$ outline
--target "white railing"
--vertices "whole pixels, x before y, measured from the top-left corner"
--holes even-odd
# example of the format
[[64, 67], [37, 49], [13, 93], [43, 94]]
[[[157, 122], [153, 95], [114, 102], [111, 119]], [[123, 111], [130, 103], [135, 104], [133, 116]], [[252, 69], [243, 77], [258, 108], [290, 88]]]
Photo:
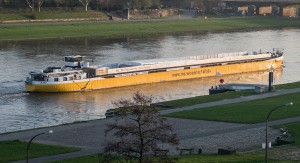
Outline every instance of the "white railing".
[[215, 54], [203, 55], [195, 56], [191, 56], [190, 59], [201, 60], [207, 59], [218, 58], [232, 57], [236, 56], [240, 56], [249, 55], [247, 54], [252, 55], [247, 52], [235, 52], [233, 53], [223, 53]]
[[259, 54], [255, 52], [255, 55], [251, 53], [245, 52], [237, 52], [233, 53], [225, 53], [206, 55], [193, 56], [186, 58], [182, 58], [182, 60], [178, 60], [178, 58], [174, 60], [165, 60], [167, 61], [162, 60], [161, 62], [154, 62], [153, 64], [149, 65], [136, 66], [130, 67], [120, 68], [108, 69], [108, 74], [125, 73], [133, 72], [138, 71], [144, 71], [152, 69], [166, 68], [173, 67], [184, 66], [188, 65], [203, 64], [219, 62], [234, 61], [263, 58], [267, 57], [271, 54]]

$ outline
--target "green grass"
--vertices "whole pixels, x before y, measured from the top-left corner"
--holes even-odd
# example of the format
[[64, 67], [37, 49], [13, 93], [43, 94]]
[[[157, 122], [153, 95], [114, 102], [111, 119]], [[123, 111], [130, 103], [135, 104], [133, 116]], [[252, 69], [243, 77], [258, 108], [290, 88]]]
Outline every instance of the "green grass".
[[300, 148], [300, 122], [294, 122], [296, 123], [282, 124], [284, 125], [271, 126], [274, 128], [286, 128], [288, 129], [288, 133], [291, 134], [290, 140], [291, 139], [295, 141], [295, 143], [296, 147]]
[[[257, 94], [253, 91], [232, 91], [228, 92], [217, 94], [202, 96], [193, 97], [189, 98], [175, 100], [163, 102], [157, 103], [166, 106], [168, 106], [168, 109], [176, 108], [181, 107], [189, 106], [198, 104], [212, 102], [221, 100], [226, 99], [230, 99], [237, 98], [243, 96], [247, 96]], [[166, 108], [161, 108], [164, 109]]]
[[275, 86], [277, 90], [283, 89], [287, 89], [300, 88], [300, 82], [293, 82], [295, 83], [290, 83], [277, 85]]
[[[211, 102], [218, 101], [226, 99], [229, 99], [238, 98], [242, 96], [248, 96], [257, 94], [255, 92], [250, 90], [251, 91], [246, 90], [248, 91], [236, 91], [228, 92], [217, 94], [201, 96], [199, 96], [188, 98], [175, 100], [162, 102], [155, 104], [158, 106], [165, 106], [167, 107], [162, 107], [159, 109], [172, 109], [180, 107], [190, 106], [198, 104], [206, 103]], [[291, 83], [276, 85], [276, 90], [285, 89], [287, 89], [300, 88], [300, 82], [294, 82], [296, 83]]]
[[234, 163], [241, 162], [239, 163], [248, 162], [252, 162], [250, 163], [257, 162], [262, 162], [262, 161], [264, 158], [262, 154], [243, 154], [225, 155], [218, 155], [216, 154], [212, 155], [208, 155], [202, 154], [204, 155], [184, 155], [179, 157], [177, 162], [185, 163], [188, 162], [192, 163], [193, 162], [232, 162], [236, 162]]
[[0, 21], [9, 20], [23, 20], [27, 19], [32, 18], [32, 14], [28, 13], [19, 14], [13, 13], [1, 13], [0, 16]]
[[99, 155], [87, 155], [89, 156], [85, 156], [74, 158], [68, 159], [56, 161], [50, 162], [53, 163], [99, 163]]
[[[21, 160], [26, 159], [26, 154], [27, 142], [15, 141], [0, 141], [0, 163], [3, 163], [16, 160]], [[74, 148], [58, 146], [40, 144], [36, 143], [31, 143], [29, 153], [30, 158], [59, 154], [77, 151], [81, 150], [78, 148]]]
[[36, 12], [30, 12], [10, 13], [1, 13], [0, 16], [0, 21], [13, 20], [28, 20], [47, 19], [65, 19], [84, 18], [97, 18], [102, 20], [106, 20], [106, 16], [104, 13], [100, 12], [90, 11], [87, 12], [83, 11], [79, 12], [75, 12], [55, 11], [50, 11], [52, 12], [46, 11], [41, 11], [40, 13]]
[[294, 94], [282, 95], [269, 98], [265, 99], [239, 103], [230, 104], [206, 108], [189, 110], [187, 111], [182, 111], [166, 115], [165, 116], [169, 117], [180, 118], [201, 120], [222, 121], [226, 122], [247, 123], [252, 123], [265, 122], [266, 117], [270, 110], [278, 106], [280, 106], [291, 101], [295, 104], [292, 106], [286, 106], [279, 109], [273, 112], [269, 119], [270, 120], [275, 120], [293, 117], [300, 116], [300, 112], [299, 107], [300, 101], [298, 101], [300, 98], [300, 93], [296, 93]]
[[[54, 161], [50, 162], [53, 163], [97, 163], [108, 162], [107, 157], [106, 160], [103, 154], [93, 154], [95, 155], [90, 155], [78, 157], [73, 158], [69, 159]], [[110, 160], [109, 161], [110, 163], [135, 163], [134, 160], [125, 160], [125, 158], [120, 156], [116, 156], [114, 161]]]
[[84, 11], [80, 12], [46, 12], [36, 13], [35, 16], [36, 19], [62, 19], [79, 18], [98, 18], [104, 20], [106, 20], [106, 15], [104, 13], [100, 12], [95, 12], [91, 11], [87, 12]]
[[[205, 154], [197, 155], [199, 154], [184, 155], [173, 157], [171, 158], [174, 158], [175, 162], [182, 163], [187, 163], [206, 162], [236, 162], [234, 163], [241, 162], [239, 163], [248, 162], [252, 162], [250, 163], [257, 162], [262, 162], [264, 159], [263, 151], [259, 153], [244, 154], [224, 155], [209, 154]], [[99, 155], [88, 155], [90, 156], [86, 156], [75, 158], [58, 161], [52, 162], [55, 163], [80, 163], [84, 162], [91, 163], [95, 163], [99, 162]], [[272, 159], [269, 159], [270, 162], [272, 162]], [[123, 163], [127, 162], [124, 159]], [[157, 159], [157, 162], [159, 162], [159, 159]]]
[[178, 21], [145, 21], [137, 22], [119, 21], [121, 22], [114, 21], [95, 23], [54, 24], [34, 24], [36, 23], [19, 25], [8, 24], [0, 26], [0, 40], [36, 39], [46, 38], [69, 37], [74, 37], [89, 36], [107, 38], [135, 36], [147, 36], [151, 37], [154, 35], [194, 32], [207, 32], [228, 31], [245, 30], [252, 29], [250, 30], [270, 28], [293, 27], [300, 27], [300, 21], [296, 19], [280, 18], [276, 18], [254, 17], [255, 18], [213, 19], [202, 20], [197, 19]]

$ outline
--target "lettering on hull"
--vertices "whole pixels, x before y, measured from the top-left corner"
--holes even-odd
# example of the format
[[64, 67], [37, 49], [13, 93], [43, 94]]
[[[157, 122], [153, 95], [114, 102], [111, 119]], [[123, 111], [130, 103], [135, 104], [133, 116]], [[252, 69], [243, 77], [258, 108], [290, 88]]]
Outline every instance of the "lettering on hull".
[[189, 76], [195, 75], [206, 74], [211, 73], [211, 70], [209, 69], [205, 69], [203, 70], [202, 70], [190, 72], [176, 73], [172, 74], [172, 77], [176, 77]]

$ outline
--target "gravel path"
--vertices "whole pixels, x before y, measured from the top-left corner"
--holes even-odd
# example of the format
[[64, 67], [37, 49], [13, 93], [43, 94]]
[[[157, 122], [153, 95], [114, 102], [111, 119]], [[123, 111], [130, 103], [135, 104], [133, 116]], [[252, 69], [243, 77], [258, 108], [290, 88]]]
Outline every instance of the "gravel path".
[[[184, 119], [168, 118], [169, 121], [173, 123], [174, 130], [178, 135], [179, 140], [180, 138], [180, 143], [175, 149], [168, 146], [163, 147], [166, 149], [171, 149], [171, 155], [178, 155], [179, 151], [177, 148], [182, 149], [193, 149], [193, 153], [197, 153], [198, 149], [202, 149], [202, 153], [217, 153], [219, 148], [228, 149], [233, 149], [239, 151], [243, 151], [249, 149], [257, 148], [261, 148], [262, 143], [265, 141], [265, 123], [260, 123], [252, 125], [246, 124], [229, 123], [198, 120], [188, 120]], [[271, 127], [268, 131], [270, 140], [275, 140], [276, 137], [280, 135], [279, 130], [271, 129]], [[300, 117], [295, 120], [300, 122]], [[279, 123], [274, 121], [271, 123]]]

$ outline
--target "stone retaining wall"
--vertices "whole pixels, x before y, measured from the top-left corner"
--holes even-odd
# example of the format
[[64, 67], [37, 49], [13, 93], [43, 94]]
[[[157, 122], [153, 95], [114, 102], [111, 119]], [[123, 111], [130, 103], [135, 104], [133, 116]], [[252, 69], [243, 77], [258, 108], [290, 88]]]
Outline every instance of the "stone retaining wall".
[[171, 16], [178, 13], [178, 10], [176, 9], [151, 9], [147, 10], [131, 10], [129, 11], [130, 17], [130, 19], [142, 19], [155, 18], [159, 18]]

